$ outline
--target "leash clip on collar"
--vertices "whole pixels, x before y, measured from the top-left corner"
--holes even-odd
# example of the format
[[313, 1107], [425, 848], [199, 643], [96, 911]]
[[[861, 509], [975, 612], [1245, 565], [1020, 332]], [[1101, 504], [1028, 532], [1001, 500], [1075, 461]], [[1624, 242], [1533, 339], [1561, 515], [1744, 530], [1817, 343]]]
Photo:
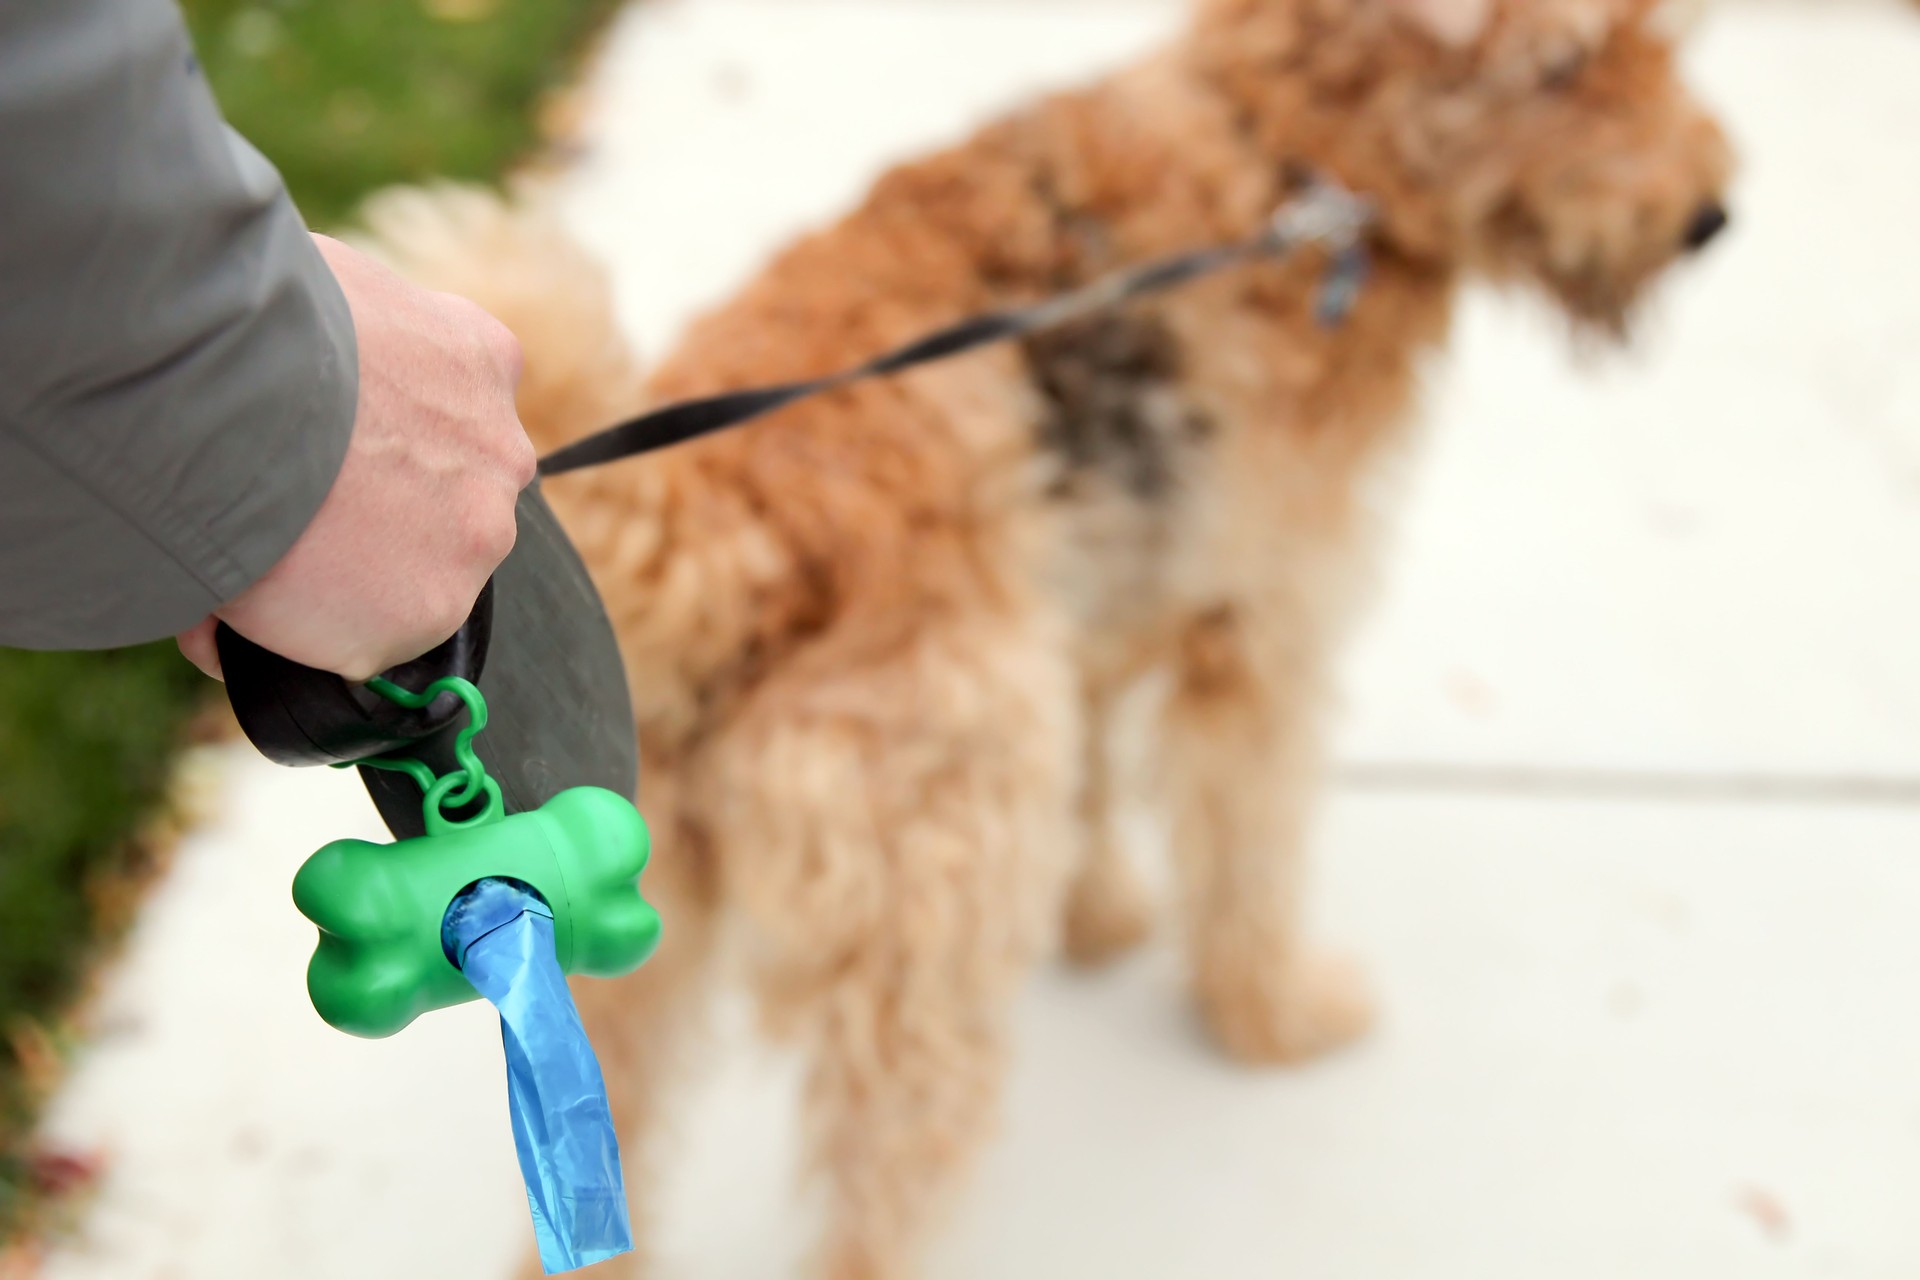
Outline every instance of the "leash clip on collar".
[[1325, 180], [1315, 180], [1301, 193], [1281, 205], [1269, 219], [1267, 239], [1274, 252], [1287, 252], [1302, 245], [1318, 243], [1337, 255], [1361, 245], [1367, 233], [1378, 223], [1378, 211], [1375, 202]]

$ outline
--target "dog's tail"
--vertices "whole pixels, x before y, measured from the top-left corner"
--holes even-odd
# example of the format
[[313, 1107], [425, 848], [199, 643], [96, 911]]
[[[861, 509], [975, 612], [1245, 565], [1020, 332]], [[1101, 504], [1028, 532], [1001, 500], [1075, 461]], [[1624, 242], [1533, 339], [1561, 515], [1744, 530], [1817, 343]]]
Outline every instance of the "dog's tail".
[[585, 433], [636, 412], [645, 398], [640, 363], [618, 330], [604, 271], [568, 234], [535, 189], [506, 198], [476, 188], [447, 185], [430, 188], [398, 188], [372, 196], [361, 212], [370, 235], [349, 239], [421, 285], [471, 298], [513, 330], [522, 345], [526, 363], [519, 399], [522, 421], [542, 454]]

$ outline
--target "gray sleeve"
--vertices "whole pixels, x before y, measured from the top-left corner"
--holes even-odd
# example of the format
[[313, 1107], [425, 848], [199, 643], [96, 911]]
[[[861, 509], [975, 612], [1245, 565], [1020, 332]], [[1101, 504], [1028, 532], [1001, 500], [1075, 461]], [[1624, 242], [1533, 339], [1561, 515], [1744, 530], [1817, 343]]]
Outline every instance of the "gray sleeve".
[[356, 402], [357, 360], [349, 309], [271, 166], [223, 125], [172, 0], [0, 0], [0, 646], [97, 649], [163, 637], [187, 628], [258, 580], [291, 547], [324, 500], [344, 457]]

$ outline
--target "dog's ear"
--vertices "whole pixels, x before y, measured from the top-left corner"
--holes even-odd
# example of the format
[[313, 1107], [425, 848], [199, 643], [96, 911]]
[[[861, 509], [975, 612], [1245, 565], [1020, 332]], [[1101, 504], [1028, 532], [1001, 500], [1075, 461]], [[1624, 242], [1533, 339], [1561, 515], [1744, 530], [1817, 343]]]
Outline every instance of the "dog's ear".
[[1450, 46], [1463, 47], [1476, 41], [1486, 27], [1492, 15], [1493, 0], [1386, 0], [1387, 4], [1400, 16], [1418, 26], [1439, 42]]

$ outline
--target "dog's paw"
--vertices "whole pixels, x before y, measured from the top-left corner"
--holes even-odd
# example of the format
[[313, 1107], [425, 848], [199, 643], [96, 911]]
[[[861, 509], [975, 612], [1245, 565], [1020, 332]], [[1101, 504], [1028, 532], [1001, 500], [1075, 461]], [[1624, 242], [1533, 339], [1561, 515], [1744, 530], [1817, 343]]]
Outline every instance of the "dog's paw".
[[1310, 952], [1297, 963], [1294, 975], [1280, 982], [1246, 964], [1205, 974], [1197, 994], [1201, 1012], [1216, 1041], [1231, 1058], [1253, 1065], [1291, 1065], [1340, 1049], [1364, 1035], [1375, 1021], [1376, 1005], [1363, 969], [1352, 958], [1340, 953]]
[[1144, 942], [1151, 933], [1153, 918], [1152, 904], [1148, 893], [1131, 871], [1085, 876], [1076, 883], [1066, 903], [1063, 930], [1066, 959], [1079, 966], [1096, 967], [1112, 961]]

